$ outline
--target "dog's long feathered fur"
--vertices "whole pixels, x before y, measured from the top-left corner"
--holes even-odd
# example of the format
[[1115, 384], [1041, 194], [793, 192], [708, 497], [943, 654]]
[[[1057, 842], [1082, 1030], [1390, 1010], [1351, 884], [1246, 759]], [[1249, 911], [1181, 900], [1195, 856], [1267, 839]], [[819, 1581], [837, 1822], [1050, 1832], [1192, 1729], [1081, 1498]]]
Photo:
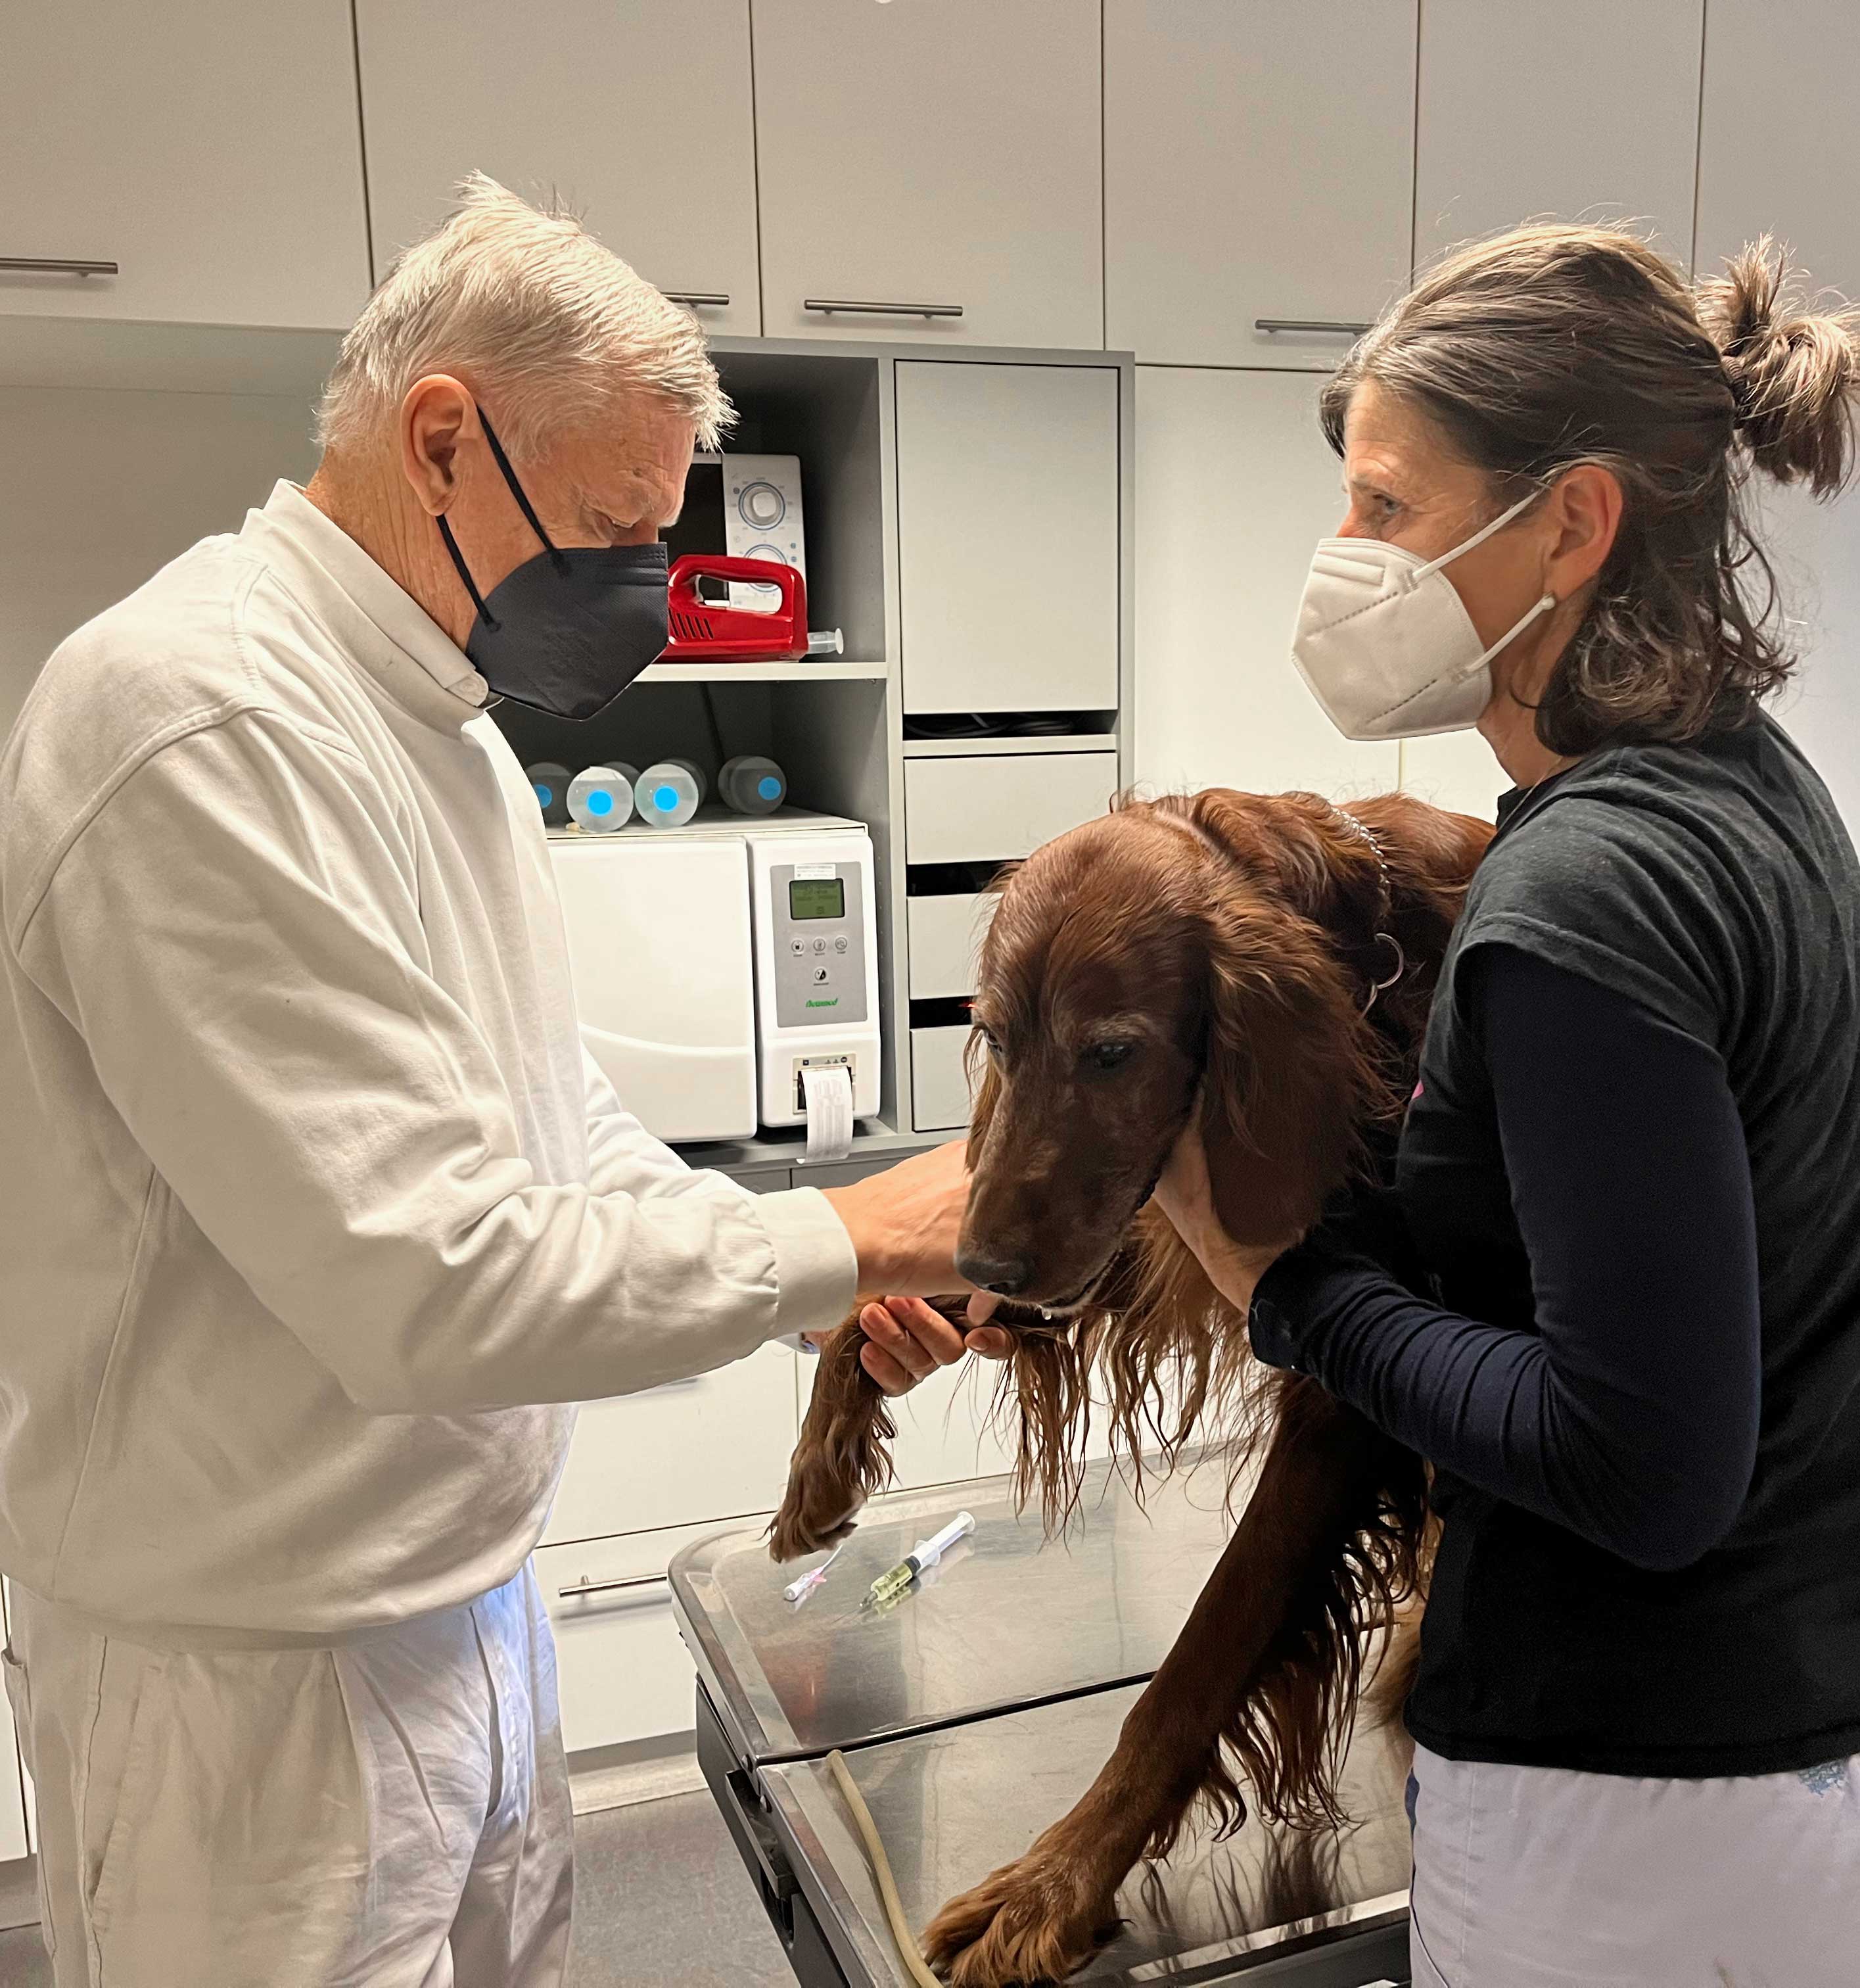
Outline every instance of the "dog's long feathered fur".
[[[1269, 1454], [1295, 1460], [1301, 1444], [1335, 1457], [1322, 1510], [1264, 1515], [1277, 1525], [1308, 1524], [1307, 1562], [1250, 1673], [1237, 1709], [1201, 1758], [1183, 1768], [1223, 1830], [1239, 1827], [1250, 1799], [1266, 1814], [1298, 1824], [1337, 1823], [1336, 1772], [1371, 1659], [1423, 1584], [1430, 1538], [1422, 1466], [1306, 1379], [1262, 1368], [1250, 1357], [1244, 1324], [1158, 1213], [1143, 1212], [1082, 1310], [1052, 1322], [1011, 1305], [1002, 1311], [1016, 1342], [997, 1395], [997, 1412], [1018, 1423], [1015, 1486], [1058, 1529], [1076, 1507], [1092, 1415], [1107, 1415], [1112, 1452], [1140, 1493], [1145, 1472], [1172, 1469], [1191, 1440], [1225, 1445], [1233, 1492]], [[1393, 795], [1354, 808], [1372, 843], [1314, 796], [1251, 796], [1217, 792], [1123, 805], [1117, 820], [1181, 831], [1143, 844], [1151, 867], [1195, 866], [1187, 881], [1158, 874], [1155, 897], [1204, 900], [1206, 981], [1202, 1119], [1228, 1232], [1247, 1241], [1303, 1232], [1407, 1097], [1437, 969], [1488, 827]], [[788, 1558], [836, 1536], [889, 1474], [889, 1416], [858, 1363], [859, 1327], [849, 1320], [827, 1347], [772, 1546]], [[1041, 921], [1079, 914], [1082, 889], [1038, 856], [1011, 878], [983, 960], [979, 1006], [1033, 999], [1015, 978], [1038, 953]], [[1363, 989], [1375, 979], [1381, 929], [1399, 942], [1409, 969], [1365, 1018]], [[983, 1070], [971, 1135], [972, 1159], [998, 1126], [1002, 1089], [993, 1070]], [[1095, 905], [1108, 947], [1133, 926], [1137, 906]], [[1147, 1854], [1166, 1852], [1187, 1807], [1159, 1818]]]

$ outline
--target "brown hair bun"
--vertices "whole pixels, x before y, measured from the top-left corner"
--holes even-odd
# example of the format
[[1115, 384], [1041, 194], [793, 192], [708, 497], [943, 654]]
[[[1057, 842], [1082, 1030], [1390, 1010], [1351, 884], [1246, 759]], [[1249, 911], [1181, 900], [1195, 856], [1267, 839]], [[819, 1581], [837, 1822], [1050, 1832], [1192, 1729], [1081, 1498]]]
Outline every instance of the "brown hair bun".
[[1806, 482], [1818, 496], [1829, 495], [1845, 485], [1854, 462], [1854, 399], [1860, 385], [1860, 350], [1856, 347], [1856, 313], [1845, 308], [1818, 313], [1807, 308], [1801, 273], [1791, 267], [1787, 250], [1766, 235], [1728, 259], [1723, 275], [1703, 279], [1694, 287], [1700, 318], [1720, 350], [1736, 405], [1737, 432], [1755, 467], [1780, 482]]

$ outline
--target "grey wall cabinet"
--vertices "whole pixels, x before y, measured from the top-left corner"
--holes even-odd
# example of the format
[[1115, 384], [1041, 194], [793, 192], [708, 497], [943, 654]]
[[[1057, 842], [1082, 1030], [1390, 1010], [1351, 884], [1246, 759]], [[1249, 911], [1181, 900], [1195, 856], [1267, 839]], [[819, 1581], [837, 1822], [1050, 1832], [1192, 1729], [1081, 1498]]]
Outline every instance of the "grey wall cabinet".
[[1630, 222], [1683, 263], [1691, 254], [1703, 0], [1562, 0], [1557, 7], [1494, 5], [1488, 0], [1428, 0], [1422, 10], [1415, 201], [1416, 264], [1423, 265], [1446, 245], [1539, 216]]
[[232, 326], [341, 327], [353, 320], [370, 283], [350, 19], [347, 0], [303, 0], [255, 14], [239, 0], [199, 0], [154, 7], [144, 0], [86, 0], [80, 5], [19, 0], [0, 10], [0, 258], [116, 265], [116, 272], [0, 270], [0, 313]]
[[[1099, 0], [948, 0], [887, 5], [866, 0], [754, 0], [757, 121], [766, 333], [1041, 347], [1102, 347]], [[928, 317], [903, 310], [822, 312], [808, 306], [824, 303], [960, 308], [960, 315]]]
[[[528, 196], [555, 194], [575, 208], [601, 238], [664, 290], [691, 299], [707, 329], [753, 336], [761, 330], [748, 0], [552, 0], [544, 15], [498, 0], [356, 0], [356, 25], [376, 272], [384, 274], [397, 252], [443, 218], [457, 181], [475, 167]], [[414, 105], [437, 106], [441, 116], [408, 114]]]
[[1338, 331], [1261, 330], [1259, 323], [1345, 324], [1370, 319], [1404, 282], [1410, 262], [1416, 0], [1337, 0], [1325, 7], [1289, 7], [1279, 0], [1104, 0], [1106, 343], [1148, 362], [1329, 370], [1349, 345]]

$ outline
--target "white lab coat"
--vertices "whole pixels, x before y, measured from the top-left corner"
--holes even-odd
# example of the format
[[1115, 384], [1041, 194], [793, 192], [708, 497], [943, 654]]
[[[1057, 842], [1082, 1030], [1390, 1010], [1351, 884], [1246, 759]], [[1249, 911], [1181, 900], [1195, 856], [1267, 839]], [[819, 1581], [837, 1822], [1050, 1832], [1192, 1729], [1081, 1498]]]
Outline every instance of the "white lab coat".
[[52, 1606], [41, 1631], [209, 1662], [210, 1653], [337, 1651], [466, 1607], [518, 1577], [546, 1520], [579, 1401], [640, 1388], [738, 1359], [771, 1337], [834, 1323], [854, 1296], [854, 1252], [832, 1208], [813, 1190], [752, 1198], [719, 1175], [691, 1172], [625, 1113], [579, 1045], [560, 918], [538, 814], [520, 769], [483, 710], [484, 682], [415, 603], [295, 489], [283, 483], [237, 536], [207, 539], [60, 646], [25, 705], [0, 765], [0, 1569]]
[[572, 1424], [572, 1404], [720, 1366], [781, 1334], [834, 1324], [854, 1297], [856, 1259], [843, 1227], [815, 1190], [752, 1198], [719, 1175], [691, 1172], [622, 1111], [579, 1043], [563, 935], [538, 813], [520, 769], [481, 705], [484, 681], [412, 600], [296, 490], [283, 484], [238, 536], [206, 540], [60, 646], [26, 704], [0, 764], [0, 972], [18, 1022], [0, 1036], [0, 1569], [46, 1598], [156, 1641], [322, 1642], [471, 1599], [509, 1580], [540, 1536]]

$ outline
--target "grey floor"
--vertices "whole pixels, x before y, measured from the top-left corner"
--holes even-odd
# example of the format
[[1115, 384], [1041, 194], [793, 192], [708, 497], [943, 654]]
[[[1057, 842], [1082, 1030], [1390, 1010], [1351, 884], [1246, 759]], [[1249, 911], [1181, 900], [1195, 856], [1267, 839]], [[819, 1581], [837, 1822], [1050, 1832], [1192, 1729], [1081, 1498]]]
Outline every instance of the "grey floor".
[[[577, 1817], [576, 1932], [569, 1988], [776, 1988], [794, 1980], [709, 1794], [673, 1797]], [[35, 1926], [0, 1933], [0, 1988], [51, 1988], [52, 1974]]]

